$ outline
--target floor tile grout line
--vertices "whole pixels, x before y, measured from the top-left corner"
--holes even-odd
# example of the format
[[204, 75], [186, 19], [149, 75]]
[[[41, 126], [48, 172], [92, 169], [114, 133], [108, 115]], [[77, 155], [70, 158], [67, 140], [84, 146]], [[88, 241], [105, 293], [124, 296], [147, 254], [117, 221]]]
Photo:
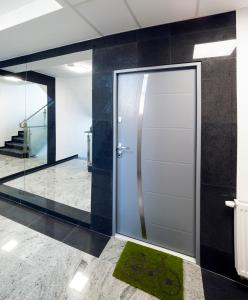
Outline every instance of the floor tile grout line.
[[[74, 231], [77, 231], [75, 230], [79, 227], [78, 226], [74, 226], [76, 227], [66, 235], [62, 241], [63, 243], [68, 244], [64, 242], [66, 241], [66, 239], [70, 236], [71, 236]], [[73, 246], [72, 245], [72, 247], [73, 247]], [[74, 248], [75, 248], [75, 247], [74, 246]]]
[[230, 278], [225, 276], [225, 275], [218, 273], [215, 272], [210, 270], [203, 267], [200, 267], [201, 271], [204, 270], [204, 271], [212, 274], [213, 275], [218, 276], [216, 277], [221, 277], [223, 279], [228, 280], [228, 281], [233, 283], [239, 285], [248, 289], [248, 286], [245, 284], [235, 280], [235, 279]]
[[[75, 226], [79, 226], [84, 228], [88, 228], [87, 226], [81, 225], [76, 223], [76, 220], [75, 223], [64, 218], [60, 217], [48, 212], [49, 211], [45, 211], [38, 208], [36, 208], [21, 202], [6, 198], [3, 196], [1, 196], [0, 199], [2, 198], [3, 201], [8, 202], [16, 206], [23, 207], [26, 209], [45, 215], [49, 216], [50, 217], [65, 223], [71, 224]], [[86, 224], [87, 224], [87, 221], [79, 221]]]
[[[75, 230], [78, 226], [75, 225], [71, 223], [61, 221], [61, 220], [52, 216], [45, 214], [47, 213], [40, 212], [30, 208], [18, 203], [14, 203], [16, 204], [16, 207], [12, 207], [7, 210], [7, 212], [16, 209], [20, 209], [21, 206], [23, 206], [29, 211], [33, 211], [39, 215], [37, 219], [34, 220], [27, 224], [23, 224], [23, 223], [16, 220], [7, 216], [0, 213], [2, 216], [12, 221], [17, 224], [19, 224], [42, 234], [51, 238], [55, 240], [63, 242], [61, 241], [64, 239], [58, 239], [54, 238], [47, 234], [43, 232], [41, 232], [33, 228], [32, 229], [32, 224], [34, 224], [38, 222], [45, 216], [47, 216], [56, 221], [63, 224], [67, 224], [72, 226], [73, 227], [70, 233], [65, 236], [67, 236], [68, 235]], [[11, 205], [9, 202], [8, 205]], [[0, 197], [0, 201], [1, 203], [1, 199]], [[8, 202], [6, 201], [4, 200], [4, 202]], [[12, 201], [7, 201], [10, 202]]]

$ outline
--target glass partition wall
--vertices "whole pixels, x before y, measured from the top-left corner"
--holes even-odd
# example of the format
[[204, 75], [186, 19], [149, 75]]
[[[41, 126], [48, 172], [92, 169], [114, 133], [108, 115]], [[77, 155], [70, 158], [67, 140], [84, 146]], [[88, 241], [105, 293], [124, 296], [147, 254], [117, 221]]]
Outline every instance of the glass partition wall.
[[[46, 104], [37, 111], [33, 113], [21, 123], [21, 127], [24, 132], [24, 140], [26, 141], [25, 146], [26, 144], [26, 150], [29, 154], [29, 158], [33, 157], [40, 158], [40, 162], [44, 164], [47, 163], [47, 108], [48, 104]], [[29, 160], [26, 158], [25, 163], [26, 161], [26, 167], [27, 169]]]
[[26, 79], [25, 72], [18, 75], [13, 72], [9, 72], [4, 70], [0, 70], [0, 101], [1, 105], [0, 116], [0, 181], [16, 173], [24, 172], [25, 167], [24, 164], [24, 158], [27, 154], [24, 141], [24, 132], [20, 125], [26, 117]]
[[[85, 51], [42, 60], [7, 68], [1, 72], [7, 72], [21, 76], [21, 82], [11, 82], [13, 89], [20, 89], [22, 93], [18, 105], [13, 103], [13, 108], [6, 117], [5, 126], [11, 119], [14, 108], [21, 115], [17, 121], [17, 126], [11, 130], [15, 136], [12, 144], [7, 145], [20, 150], [22, 154], [16, 161], [9, 164], [9, 172], [2, 171], [1, 176], [0, 194], [5, 193], [19, 201], [57, 216], [76, 223], [88, 226], [90, 222], [91, 202], [92, 130], [92, 51]], [[0, 149], [0, 164], [5, 160], [10, 160], [8, 153], [2, 154]], [[0, 86], [5, 80], [0, 78]], [[5, 135], [2, 139], [4, 144]]]

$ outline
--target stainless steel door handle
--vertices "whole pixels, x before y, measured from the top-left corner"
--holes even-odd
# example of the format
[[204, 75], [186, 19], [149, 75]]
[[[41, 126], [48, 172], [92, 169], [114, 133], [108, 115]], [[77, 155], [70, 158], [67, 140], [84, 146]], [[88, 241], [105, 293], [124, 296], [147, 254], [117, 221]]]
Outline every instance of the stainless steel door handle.
[[123, 152], [130, 150], [131, 149], [127, 146], [124, 146], [120, 143], [119, 143], [116, 150], [117, 150], [117, 156], [120, 157], [122, 156]]

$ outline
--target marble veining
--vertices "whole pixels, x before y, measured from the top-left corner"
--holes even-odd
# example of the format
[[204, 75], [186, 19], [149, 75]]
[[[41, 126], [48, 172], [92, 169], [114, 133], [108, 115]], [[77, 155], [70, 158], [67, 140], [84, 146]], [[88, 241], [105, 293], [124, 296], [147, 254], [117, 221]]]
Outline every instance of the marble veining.
[[[14, 222], [3, 217], [0, 217], [0, 251], [1, 255], [0, 262], [0, 299], [61, 299], [57, 297], [63, 290], [63, 286], [67, 284], [73, 276], [76, 269], [79, 265], [88, 265], [94, 257], [64, 244], [39, 233]], [[8, 252], [4, 251], [2, 247], [11, 241], [16, 241], [16, 247]]]
[[[15, 300], [19, 299], [26, 300], [77, 300], [81, 299], [90, 300], [124, 300], [128, 299], [135, 300], [151, 300], [156, 298], [123, 282], [118, 280], [112, 276], [113, 270], [126, 242], [112, 237], [99, 258], [94, 257], [24, 226], [2, 216], [0, 216], [0, 300]], [[184, 262], [184, 280], [185, 300], [204, 300], [201, 278], [201, 272], [198, 266]], [[11, 241], [16, 241], [16, 246], [8, 252], [4, 249], [4, 245]], [[81, 274], [81, 278], [75, 289], [71, 284], [76, 274]]]
[[91, 174], [87, 170], [86, 161], [81, 159], [74, 159], [69, 161], [31, 174], [8, 182], [6, 185], [46, 198], [82, 210], [89, 212], [91, 211]]
[[5, 155], [0, 155], [0, 178], [3, 178], [7, 176], [15, 174], [19, 172], [22, 172], [29, 169], [43, 165], [47, 163], [47, 158], [45, 157], [34, 157], [22, 159], [9, 156]]

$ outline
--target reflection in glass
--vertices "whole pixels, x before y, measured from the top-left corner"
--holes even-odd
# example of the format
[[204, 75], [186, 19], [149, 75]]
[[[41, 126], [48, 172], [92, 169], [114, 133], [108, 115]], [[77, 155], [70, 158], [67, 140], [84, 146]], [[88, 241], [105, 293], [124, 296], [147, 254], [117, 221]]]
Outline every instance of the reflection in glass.
[[24, 157], [27, 155], [24, 142], [24, 133], [19, 123], [25, 118], [25, 102], [26, 80], [25, 73], [17, 74], [3, 70], [0, 70], [0, 102], [1, 106], [0, 115], [0, 178], [4, 178], [13, 174], [24, 171]]
[[51, 103], [48, 104], [47, 86], [35, 83], [28, 83], [26, 86], [26, 117], [20, 125], [23, 129], [24, 133], [24, 138], [26, 150], [28, 154], [25, 160], [25, 170], [42, 165], [47, 164], [47, 146], [48, 124], [47, 120], [48, 108]]
[[[13, 97], [17, 102], [6, 113], [7, 117], [13, 116], [13, 109], [22, 115], [15, 120], [17, 132], [12, 147], [19, 147], [19, 151], [22, 151], [22, 156], [11, 165], [11, 174], [18, 173], [16, 165], [22, 163], [22, 167], [19, 171], [26, 171], [3, 183], [8, 187], [19, 191], [23, 198], [29, 193], [25, 201], [31, 201], [33, 205], [38, 205], [42, 208], [70, 218], [76, 222], [90, 223], [91, 203], [91, 180], [92, 158], [92, 51], [84, 51], [46, 59], [16, 66], [9, 67], [2, 71], [7, 78], [2, 80], [10, 85], [12, 90], [17, 89], [18, 86], [22, 86], [22, 97]], [[3, 124], [7, 124], [7, 120]]]
[[42, 156], [40, 157], [46, 156], [47, 150], [47, 110], [46, 106], [40, 110], [25, 121], [23, 123], [24, 135], [26, 142], [27, 149], [29, 153], [29, 157], [35, 157]]

